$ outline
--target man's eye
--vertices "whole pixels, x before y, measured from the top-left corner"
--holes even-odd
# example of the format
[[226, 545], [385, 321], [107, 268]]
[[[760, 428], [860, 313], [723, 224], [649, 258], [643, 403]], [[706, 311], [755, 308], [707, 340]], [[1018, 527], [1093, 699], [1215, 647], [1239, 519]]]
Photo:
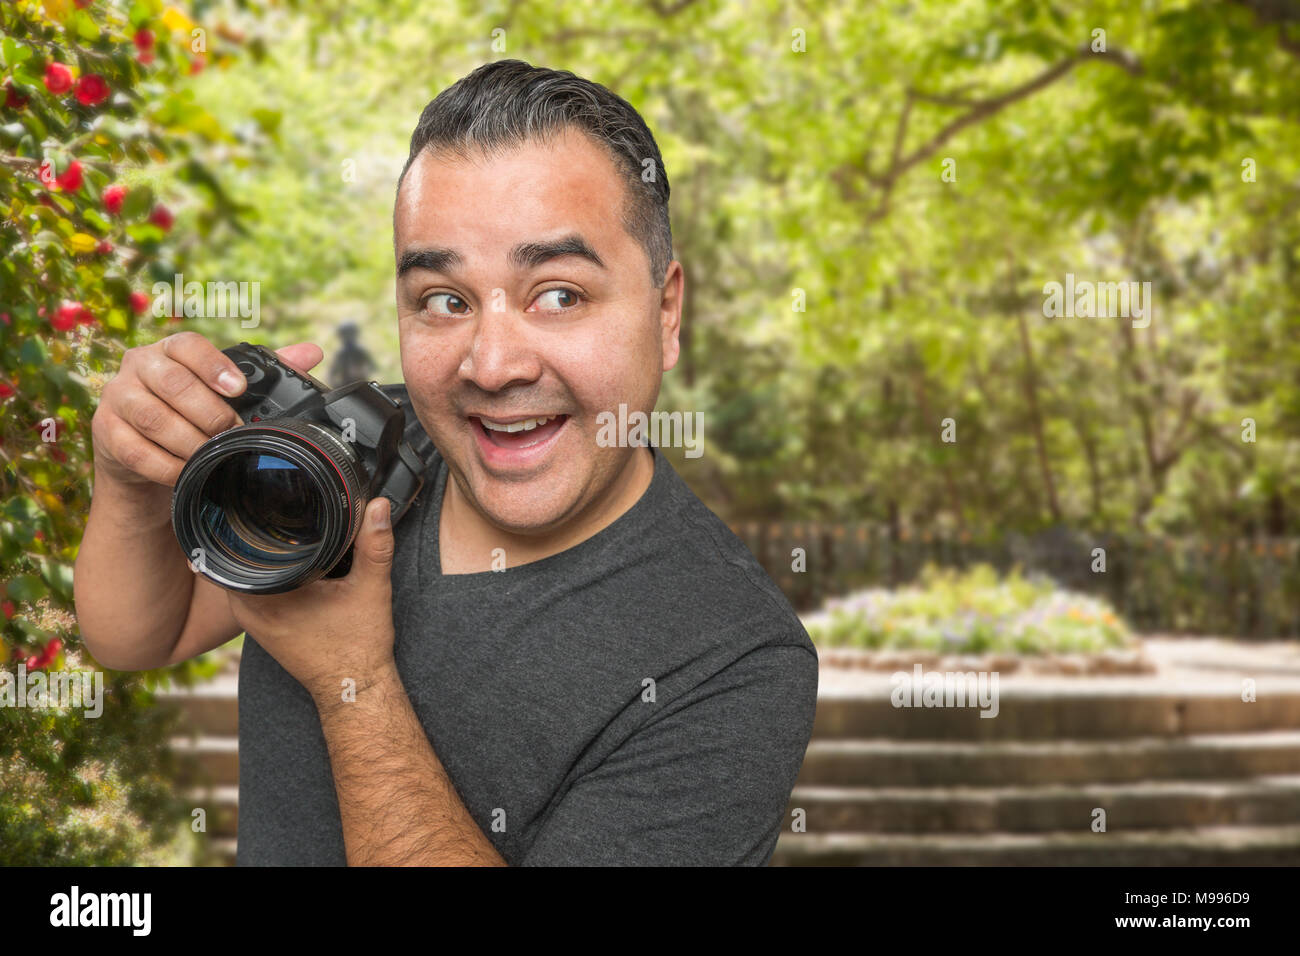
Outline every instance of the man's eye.
[[434, 293], [422, 299], [422, 305], [425, 310], [440, 314], [465, 315], [469, 306], [460, 297], [449, 293]]
[[541, 311], [549, 311], [562, 310], [576, 306], [582, 301], [582, 296], [573, 290], [561, 288], [556, 288], [542, 293], [535, 301], [536, 308]]

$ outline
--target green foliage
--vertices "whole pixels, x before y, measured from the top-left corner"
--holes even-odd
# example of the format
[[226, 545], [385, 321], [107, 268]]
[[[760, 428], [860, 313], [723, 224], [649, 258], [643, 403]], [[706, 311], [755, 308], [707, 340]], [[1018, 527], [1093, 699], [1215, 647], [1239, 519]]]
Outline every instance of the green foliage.
[[1018, 568], [1001, 578], [990, 565], [978, 565], [967, 571], [945, 570], [928, 565], [917, 584], [895, 590], [871, 589], [827, 602], [828, 617], [810, 624], [809, 633], [820, 646], [848, 646], [871, 649], [901, 648], [953, 653], [1091, 653], [1128, 646], [1132, 638], [1125, 624], [1103, 600], [1062, 590], [1047, 577], [1025, 577]]
[[[314, 4], [284, 22], [269, 59], [198, 79], [199, 97], [229, 126], [254, 109], [267, 161], [232, 171], [232, 190], [261, 214], [237, 242], [205, 245], [199, 265], [211, 275], [275, 279], [264, 300], [264, 336], [280, 345], [307, 336], [329, 348], [333, 323], [358, 320], [385, 379], [400, 376], [392, 294], [391, 215], [395, 184], [418, 113], [435, 94], [482, 62], [507, 56], [574, 71], [608, 85], [642, 111], [660, 143], [671, 182], [674, 240], [688, 277], [682, 360], [665, 379], [661, 407], [704, 411], [709, 452], [681, 465], [688, 482], [728, 518], [863, 519], [981, 534], [1052, 527], [1234, 535], [1296, 532], [1300, 386], [1291, 371], [1300, 359], [1300, 144], [1296, 24], [1261, 3], [1077, 4], [937, 0], [906, 5], [782, 4], [433, 5], [396, 1]], [[1124, 320], [1045, 318], [1042, 286], [1069, 273], [1102, 281], [1151, 281], [1157, 304], [1152, 327], [1132, 330]], [[1259, 423], [1256, 444], [1239, 440], [1243, 417]], [[956, 419], [957, 443], [939, 440], [944, 417]], [[1106, 52], [1092, 52], [1095, 29], [1106, 30]], [[943, 159], [955, 160], [956, 181], [941, 179]], [[1255, 161], [1257, 181], [1243, 180], [1245, 158]], [[806, 311], [794, 311], [792, 291], [806, 293]]]
[[[188, 817], [189, 805], [175, 793], [171, 760], [157, 745], [173, 728], [174, 715], [156, 706], [134, 675], [108, 674], [104, 687], [102, 715], [87, 717], [85, 708], [0, 708], [0, 855], [5, 865], [130, 865], [174, 835], [178, 824]], [[75, 675], [92, 672], [68, 660], [63, 668]]]
[[[2, 654], [25, 658], [78, 650], [76, 632], [39, 609], [71, 610], [71, 570], [90, 497], [89, 428], [98, 386], [115, 371], [122, 349], [176, 328], [163, 317], [135, 313], [131, 297], [173, 277], [263, 282], [261, 329], [206, 318], [188, 324], [219, 342], [329, 340], [330, 325], [356, 319], [386, 381], [399, 378], [390, 226], [395, 183], [418, 112], [439, 91], [483, 62], [506, 56], [573, 71], [606, 84], [641, 110], [660, 143], [672, 186], [674, 239], [688, 278], [681, 361], [665, 379], [660, 406], [705, 413], [707, 454], [678, 462], [691, 486], [728, 519], [852, 520], [978, 539], [1059, 525], [1093, 531], [1240, 537], [1297, 533], [1300, 476], [1300, 106], [1300, 37], [1287, 5], [1246, 2], [1040, 4], [1029, 0], [926, 0], [903, 5], [667, 2], [550, 5], [390, 0], [165, 4], [159, 0], [20, 0], [0, 4], [0, 167], [0, 592], [5, 605]], [[1157, 304], [1151, 328], [1134, 330], [1125, 320], [1046, 318], [1042, 286], [1069, 273], [1102, 281], [1151, 281]], [[49, 63], [67, 64], [74, 89], [54, 95], [43, 82]], [[75, 84], [90, 73], [104, 78], [109, 97], [78, 101]], [[188, 669], [123, 679], [134, 689], [198, 674]], [[144, 63], [131, 38], [144, 26], [156, 35], [154, 62]], [[67, 177], [76, 161], [83, 182], [54, 189], [40, 178]], [[120, 212], [109, 211], [106, 189], [127, 187]], [[956, 421], [956, 443], [939, 440], [943, 419]], [[1242, 419], [1254, 419], [1258, 441], [1242, 442]], [[176, 209], [176, 227], [153, 215], [160, 204]], [[1106, 52], [1089, 49], [1097, 28], [1106, 30]]]
[[[20, 1], [0, 5], [0, 72], [7, 95], [0, 107], [0, 332], [0, 588], [4, 614], [0, 663], [12, 677], [18, 668], [96, 669], [80, 643], [73, 615], [72, 567], [89, 507], [91, 484], [90, 426], [99, 386], [115, 370], [123, 349], [168, 330], [169, 316], [155, 316], [140, 304], [152, 284], [190, 261], [183, 239], [192, 219], [229, 222], [237, 210], [225, 203], [210, 168], [212, 149], [239, 150], [243, 145], [194, 100], [188, 76], [210, 57], [229, 63], [233, 52], [194, 35], [195, 23], [158, 0], [94, 3]], [[153, 703], [152, 689], [165, 680], [196, 681], [212, 668], [201, 661], [158, 672], [107, 675], [104, 714], [90, 719], [79, 709], [0, 707], [0, 863], [127, 863], [171, 836], [188, 811], [170, 795], [163, 742], [168, 719]], [[162, 199], [179, 206], [182, 225], [173, 232]], [[109, 187], [127, 189], [119, 207]]]

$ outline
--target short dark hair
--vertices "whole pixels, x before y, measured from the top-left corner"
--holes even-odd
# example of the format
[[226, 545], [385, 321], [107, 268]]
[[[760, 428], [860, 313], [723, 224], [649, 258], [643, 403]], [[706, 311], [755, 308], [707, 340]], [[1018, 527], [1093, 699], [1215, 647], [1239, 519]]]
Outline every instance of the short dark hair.
[[[424, 108], [411, 138], [409, 156], [396, 184], [398, 193], [411, 165], [425, 148], [468, 158], [472, 152], [488, 152], [512, 147], [532, 138], [546, 140], [574, 126], [606, 150], [625, 179], [628, 199], [622, 211], [622, 223], [627, 233], [644, 248], [649, 258], [652, 286], [660, 289], [673, 256], [668, 207], [670, 185], [656, 141], [637, 110], [604, 86], [569, 72], [536, 67], [520, 60], [510, 59], [484, 64], [443, 91]], [[645, 175], [653, 162], [653, 173], [648, 182]]]

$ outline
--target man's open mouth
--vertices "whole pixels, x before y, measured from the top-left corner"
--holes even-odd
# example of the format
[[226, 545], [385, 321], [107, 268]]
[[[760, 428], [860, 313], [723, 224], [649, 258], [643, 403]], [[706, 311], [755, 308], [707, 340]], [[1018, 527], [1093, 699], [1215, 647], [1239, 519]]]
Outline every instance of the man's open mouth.
[[562, 428], [569, 416], [559, 414], [502, 420], [470, 415], [470, 421], [482, 434], [489, 443], [499, 448], [514, 450], [526, 449], [546, 442]]

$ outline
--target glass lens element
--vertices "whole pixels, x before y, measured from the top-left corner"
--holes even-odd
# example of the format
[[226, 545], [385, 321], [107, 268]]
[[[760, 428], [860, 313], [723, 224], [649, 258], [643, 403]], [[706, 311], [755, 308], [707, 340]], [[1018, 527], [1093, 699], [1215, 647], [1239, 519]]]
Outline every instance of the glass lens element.
[[323, 531], [323, 502], [317, 484], [298, 466], [282, 458], [258, 451], [250, 451], [230, 456], [215, 469], [204, 486], [200, 509], [200, 521], [207, 526], [216, 542], [233, 557], [261, 568], [279, 567], [312, 557], [321, 544]]

